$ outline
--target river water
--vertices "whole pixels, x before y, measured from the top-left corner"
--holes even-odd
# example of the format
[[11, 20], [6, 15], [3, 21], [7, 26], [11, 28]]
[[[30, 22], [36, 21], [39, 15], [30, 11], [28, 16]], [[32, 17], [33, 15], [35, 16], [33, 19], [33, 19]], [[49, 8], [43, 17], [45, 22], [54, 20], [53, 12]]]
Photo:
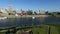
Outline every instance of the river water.
[[47, 23], [60, 23], [60, 18], [51, 17], [47, 17], [43, 18], [43, 17], [32, 19], [31, 17], [29, 18], [12, 18], [8, 19], [0, 20], [0, 27], [5, 27], [10, 26], [14, 26], [18, 25], [16, 26], [27, 24], [27, 25], [30, 24], [34, 24]]

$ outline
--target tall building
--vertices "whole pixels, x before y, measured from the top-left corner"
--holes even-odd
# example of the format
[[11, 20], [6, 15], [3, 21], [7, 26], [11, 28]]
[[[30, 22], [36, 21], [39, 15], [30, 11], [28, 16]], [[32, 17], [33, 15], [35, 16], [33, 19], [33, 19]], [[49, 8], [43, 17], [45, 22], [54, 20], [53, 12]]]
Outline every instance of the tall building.
[[1, 12], [4, 13], [8, 13], [6, 9], [7, 8], [1, 8]]
[[45, 14], [45, 10], [41, 9], [43, 10], [39, 10], [40, 15], [41, 14]]
[[0, 11], [0, 16], [7, 16], [8, 14], [7, 9], [5, 8], [1, 8]]
[[13, 11], [12, 4], [10, 4], [9, 6], [8, 4], [8, 9], [9, 13], [12, 13]]

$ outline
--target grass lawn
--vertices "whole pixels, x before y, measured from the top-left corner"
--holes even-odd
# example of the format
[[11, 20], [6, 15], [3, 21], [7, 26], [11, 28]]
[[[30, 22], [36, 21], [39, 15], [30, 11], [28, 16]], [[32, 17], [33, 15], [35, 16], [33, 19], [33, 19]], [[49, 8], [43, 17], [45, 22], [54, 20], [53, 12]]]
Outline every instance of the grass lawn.
[[[26, 30], [27, 30], [31, 29], [33, 33], [34, 34], [47, 34], [48, 28], [48, 26], [46, 25], [41, 25], [39, 26], [34, 26], [31, 28], [26, 28]], [[17, 34], [19, 32], [21, 32], [21, 30], [20, 30], [15, 33]]]
[[[60, 24], [51, 24], [45, 25], [47, 24], [43, 25], [45, 24], [41, 25], [41, 23], [39, 26], [35, 25], [31, 28], [26, 28], [26, 30], [27, 30], [31, 29], [33, 32], [33, 34], [47, 34], [48, 30], [48, 25], [50, 25], [50, 34], [60, 34]], [[18, 32], [20, 32], [19, 30]]]
[[[50, 34], [60, 34], [60, 24], [49, 24], [50, 26]], [[46, 25], [43, 26], [44, 28], [33, 27], [32, 30], [33, 30], [33, 34], [38, 34], [39, 31], [39, 34], [47, 34], [47, 26], [49, 25], [45, 26]]]
[[19, 30], [15, 33], [17, 34], [21, 32], [21, 30]]
[[[52, 30], [51, 34], [52, 34], [56, 33], [54, 34], [60, 34], [60, 24], [46, 24], [51, 26], [51, 30]], [[52, 33], [52, 32], [53, 32], [54, 33]]]
[[48, 28], [47, 26], [42, 26], [41, 28], [37, 27], [34, 27], [32, 28], [33, 34], [47, 34]]
[[50, 26], [50, 34], [59, 34], [58, 29], [58, 28], [54, 26]]

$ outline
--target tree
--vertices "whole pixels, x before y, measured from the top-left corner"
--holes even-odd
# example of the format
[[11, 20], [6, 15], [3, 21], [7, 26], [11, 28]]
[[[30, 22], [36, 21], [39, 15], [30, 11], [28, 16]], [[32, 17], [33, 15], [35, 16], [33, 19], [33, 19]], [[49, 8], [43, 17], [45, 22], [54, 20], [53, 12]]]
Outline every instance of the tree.
[[35, 15], [38, 15], [36, 14], [38, 13], [34, 12]]
[[48, 15], [48, 11], [46, 11], [47, 16]]
[[60, 12], [58, 12], [57, 15], [60, 15]]
[[0, 13], [2, 13], [1, 11]]
[[28, 15], [32, 15], [32, 13], [33, 15], [32, 10], [28, 10], [27, 13]]
[[48, 13], [48, 15], [53, 15], [50, 13]]

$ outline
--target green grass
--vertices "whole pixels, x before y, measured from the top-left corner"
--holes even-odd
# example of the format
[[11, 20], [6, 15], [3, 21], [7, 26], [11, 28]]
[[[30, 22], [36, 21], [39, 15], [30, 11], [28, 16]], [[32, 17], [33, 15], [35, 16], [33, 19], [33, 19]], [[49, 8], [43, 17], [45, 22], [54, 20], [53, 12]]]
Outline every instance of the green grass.
[[[37, 33], [42, 34], [47, 34], [48, 28], [48, 26], [46, 25], [42, 25], [36, 26], [36, 25], [31, 28], [26, 28], [25, 30], [30, 30], [31, 29], [33, 32], [33, 34], [39, 34]], [[15, 33], [21, 32], [21, 30], [20, 30]], [[41, 26], [41, 27], [40, 28], [40, 26]]]
[[48, 31], [47, 26], [42, 26], [42, 28], [36, 27], [34, 27], [32, 28], [33, 34], [39, 34], [37, 33], [42, 34], [47, 34], [47, 29]]
[[[50, 34], [60, 34], [60, 24], [49, 24], [46, 26], [50, 25], [51, 29], [50, 30]], [[35, 28], [32, 28], [34, 34], [37, 34], [39, 32], [41, 34], [48, 34], [46, 33], [47, 31], [47, 27], [45, 28], [39, 28], [33, 27]], [[44, 26], [45, 26], [45, 25], [44, 24]]]
[[[33, 34], [39, 34], [37, 33], [42, 34], [47, 34], [48, 29], [48, 25], [50, 25], [51, 30], [50, 28], [50, 34], [60, 34], [60, 24], [47, 24], [43, 25], [45, 24], [41, 25], [41, 23], [39, 26], [35, 25], [31, 28], [26, 28], [26, 30], [27, 30], [31, 29], [33, 32]], [[40, 27], [41, 26], [43, 27]], [[18, 30], [18, 32], [19, 32], [19, 31]]]
[[[46, 25], [55, 26], [53, 28], [55, 29], [56, 28], [58, 33], [60, 34], [60, 24], [48, 24]], [[55, 33], [56, 33], [56, 32], [55, 31]]]
[[21, 30], [19, 30], [15, 33], [17, 34], [21, 32]]
[[54, 26], [50, 26], [50, 34], [59, 34], [58, 29], [58, 28]]

